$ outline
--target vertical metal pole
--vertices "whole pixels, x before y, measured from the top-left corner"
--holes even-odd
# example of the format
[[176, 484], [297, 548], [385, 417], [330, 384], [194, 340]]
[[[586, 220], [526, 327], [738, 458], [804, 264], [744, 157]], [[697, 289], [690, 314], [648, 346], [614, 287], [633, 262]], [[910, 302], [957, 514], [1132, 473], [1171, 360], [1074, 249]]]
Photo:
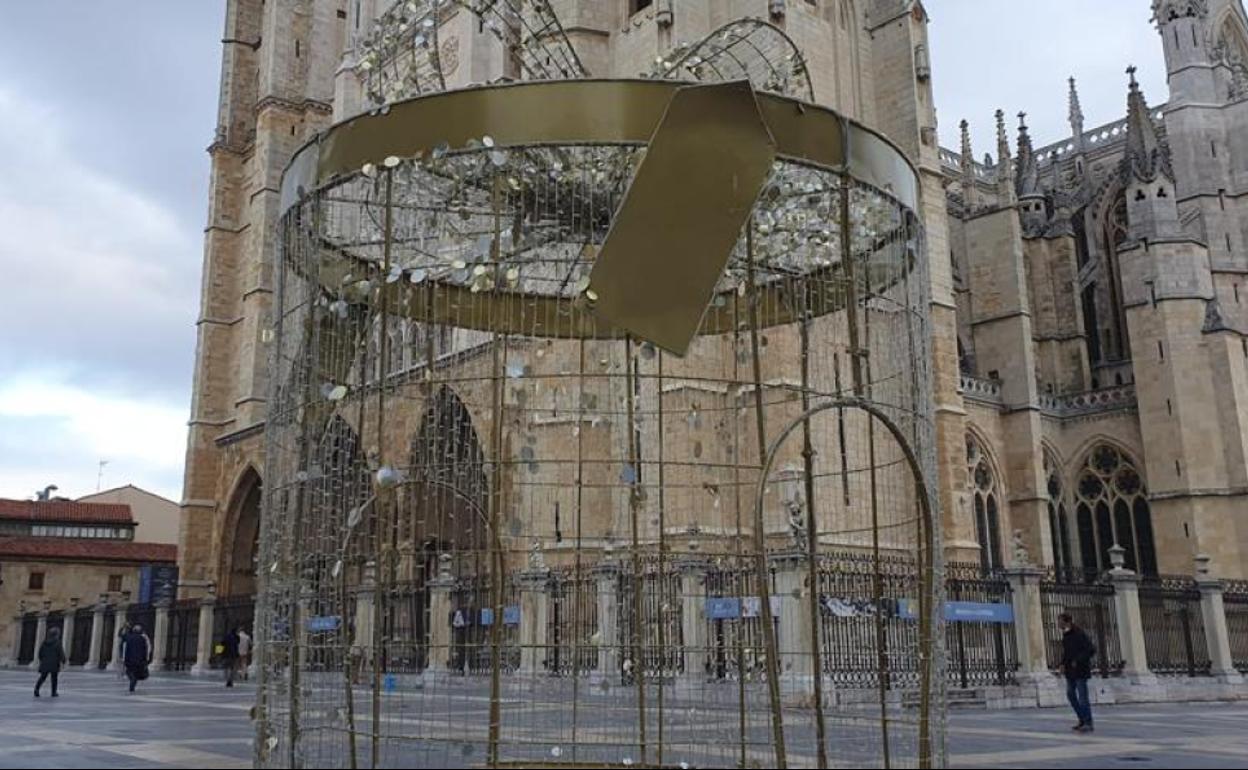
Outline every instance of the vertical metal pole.
[[[771, 713], [776, 767], [781, 770], [787, 767], [787, 755], [784, 736], [782, 706], [780, 697], [778, 649], [770, 602], [769, 570], [766, 549], [766, 537], [763, 507], [760, 503], [756, 508], [754, 540], [756, 565], [760, 603], [760, 619], [763, 625], [767, 682]], [[759, 296], [755, 273], [753, 234], [753, 221], [746, 225], [747, 251], [747, 289], [750, 297], [748, 307], [753, 369], [755, 410], [760, 470], [767, 451], [761, 371], [758, 306]]]
[[[373, 596], [373, 616], [371, 626], [373, 646], [373, 665], [371, 767], [376, 768], [380, 762], [381, 715], [381, 684], [384, 650], [384, 627], [388, 610], [388, 584], [393, 553], [387, 554], [385, 548], [379, 547], [377, 553], [379, 560], [376, 571], [376, 583]], [[379, 469], [384, 464], [385, 452], [384, 430], [386, 378], [388, 374], [389, 338], [389, 291], [385, 283], [380, 290], [377, 399], [376, 416], [377, 461]], [[393, 169], [386, 168], [382, 274], [386, 276], [390, 272], [393, 240], [393, 210], [392, 205]], [[381, 546], [389, 519], [391, 497], [380, 488], [374, 502], [377, 527], [376, 543]], [[361, 444], [365, 433], [362, 421], [360, 427]]]
[[[657, 401], [657, 430], [658, 496], [658, 571], [662, 596], [666, 598], [667, 592], [666, 588], [668, 577], [666, 572], [665, 543], [664, 450], [664, 431], [663, 386], [664, 368], [663, 353], [660, 349], [657, 353], [658, 376], [655, 389]], [[657, 689], [657, 733], [656, 762], [658, 767], [663, 767], [664, 737], [664, 681], [661, 673]], [[665, 634], [668, 609], [665, 600], [660, 602], [660, 621], [658, 625], [658, 642], [661, 658], [665, 660], [668, 653]], [[683, 608], [683, 596], [677, 596], [677, 600]]]
[[[822, 770], [828, 767], [825, 718], [823, 706], [823, 669], [821, 655], [818, 553], [818, 527], [815, 505], [814, 470], [814, 450], [811, 437], [810, 416], [803, 420], [803, 458], [807, 519], [807, 563], [809, 588], [808, 597], [811, 632], [817, 766]], [[809, 288], [803, 281], [800, 332], [800, 352], [802, 413], [808, 413], [810, 408], [810, 387], [809, 364], [810, 347], [809, 330], [811, 323]]]
[[572, 764], [576, 765], [578, 749], [580, 669], [581, 604], [582, 576], [582, 550], [583, 474], [584, 458], [583, 447], [585, 391], [584, 378], [586, 354], [586, 342], [583, 336], [579, 341], [579, 358], [577, 380], [578, 397], [576, 418], [577, 458], [575, 484], [576, 505], [575, 510], [575, 553], [573, 607], [573, 676], [571, 740], [572, 744]]
[[[862, 343], [858, 313], [859, 298], [857, 269], [852, 241], [852, 223], [850, 217], [850, 178], [846, 175], [841, 177], [840, 214], [840, 226], [843, 268], [845, 272], [846, 290], [846, 306], [852, 388], [855, 397], [864, 398], [868, 387], [864, 371], [865, 348]], [[873, 598], [876, 608], [876, 631], [877, 677], [879, 688], [880, 726], [884, 767], [891, 767], [890, 744], [886, 698], [887, 686], [887, 653], [884, 643], [883, 619], [880, 610], [882, 588], [879, 557], [879, 528], [877, 478], [875, 465], [874, 418], [868, 414], [868, 456], [872, 525]]]
[[[733, 466], [735, 521], [735, 555], [733, 575], [733, 585], [739, 587], [744, 544], [741, 508], [741, 452], [739, 411], [733, 406]], [[738, 698], [738, 708], [739, 768], [747, 767], [746, 710], [744, 651], [744, 620], [738, 611], [734, 636], [734, 652], [737, 668]], [[741, 381], [739, 352], [740, 342], [740, 306], [738, 295], [733, 293], [733, 381], [739, 385]]]
[[640, 765], [645, 766], [647, 754], [647, 729], [645, 709], [645, 666], [642, 658], [643, 588], [640, 553], [639, 530], [639, 520], [642, 501], [641, 496], [640, 449], [635, 428], [635, 397], [636, 375], [634, 367], [632, 337], [625, 337], [626, 401], [627, 411], [629, 463], [631, 471], [630, 482], [630, 518], [633, 572], [633, 612], [631, 635], [633, 674], [637, 689], [637, 695]]
[[[489, 509], [490, 574], [493, 614], [490, 630], [491, 677], [490, 682], [488, 739], [488, 763], [491, 768], [498, 768], [501, 719], [500, 643], [503, 620], [503, 584], [505, 573], [499, 520], [503, 493], [503, 403], [504, 399], [503, 356], [506, 343], [506, 336], [495, 331], [492, 347], [493, 418], [491, 422], [493, 461], [493, 475]], [[495, 286], [501, 277], [501, 176], [495, 176], [492, 195], [493, 225], [492, 256], [495, 266]]]

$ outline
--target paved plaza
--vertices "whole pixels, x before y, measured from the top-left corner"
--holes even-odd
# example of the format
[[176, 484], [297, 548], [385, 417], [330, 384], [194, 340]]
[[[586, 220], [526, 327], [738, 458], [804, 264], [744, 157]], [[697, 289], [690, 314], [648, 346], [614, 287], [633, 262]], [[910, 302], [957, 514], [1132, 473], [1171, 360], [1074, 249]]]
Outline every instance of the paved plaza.
[[[152, 677], [135, 696], [126, 695], [125, 681], [116, 674], [70, 672], [63, 675], [61, 698], [31, 698], [32, 673], [8, 670], [0, 672], [0, 768], [81, 767], [85, 768], [250, 767], [252, 734], [248, 713], [254, 690], [246, 685], [226, 690], [218, 680], [198, 680], [185, 677]], [[1071, 719], [1064, 710], [958, 711], [951, 716], [950, 744], [954, 768], [1124, 767], [1248, 768], [1248, 702], [1107, 707], [1100, 709], [1098, 731], [1094, 736], [1072, 736], [1068, 729]]]

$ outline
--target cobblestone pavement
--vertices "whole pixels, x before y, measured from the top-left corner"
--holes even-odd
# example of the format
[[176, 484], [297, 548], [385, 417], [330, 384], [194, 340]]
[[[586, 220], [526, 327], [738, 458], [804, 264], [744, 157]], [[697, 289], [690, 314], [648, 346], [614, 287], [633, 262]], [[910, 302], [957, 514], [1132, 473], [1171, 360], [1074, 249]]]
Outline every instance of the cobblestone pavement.
[[[116, 674], [71, 672], [62, 673], [61, 698], [32, 698], [33, 674], [24, 671], [0, 670], [0, 768], [162, 768], [166, 767], [233, 768], [250, 767], [252, 734], [248, 713], [255, 690], [246, 685], [226, 690], [220, 681], [157, 676], [141, 684], [137, 695], [127, 695], [125, 681]], [[1073, 736], [1068, 729], [1072, 718], [1065, 710], [955, 711], [950, 718], [951, 765], [958, 768], [1000, 767], [1019, 768], [1070, 767], [1109, 768], [1248, 768], [1248, 703], [1100, 707], [1096, 735]]]

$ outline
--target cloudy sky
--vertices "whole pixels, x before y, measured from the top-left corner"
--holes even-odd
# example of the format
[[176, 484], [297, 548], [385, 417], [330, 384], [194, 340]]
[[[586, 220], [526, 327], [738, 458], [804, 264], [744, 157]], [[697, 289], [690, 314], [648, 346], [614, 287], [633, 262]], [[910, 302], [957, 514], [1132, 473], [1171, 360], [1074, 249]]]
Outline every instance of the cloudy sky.
[[[26, 498], [47, 484], [57, 484], [62, 495], [77, 496], [96, 489], [98, 462], [105, 459], [104, 487], [133, 483], [179, 500], [193, 359], [210, 141], [215, 121], [223, 0], [42, 0], [5, 3], [0, 35], [0, 270], [7, 291], [0, 299], [0, 497]], [[1164, 71], [1146, 0], [929, 0], [933, 34], [932, 55], [943, 143], [956, 148], [958, 120], [971, 120], [978, 154], [995, 149], [993, 111], [1027, 111], [1036, 143], [1057, 141], [1066, 129], [1066, 77], [1078, 77], [1089, 127], [1121, 117], [1126, 103], [1125, 66], [1134, 62], [1151, 101], [1164, 101]]]

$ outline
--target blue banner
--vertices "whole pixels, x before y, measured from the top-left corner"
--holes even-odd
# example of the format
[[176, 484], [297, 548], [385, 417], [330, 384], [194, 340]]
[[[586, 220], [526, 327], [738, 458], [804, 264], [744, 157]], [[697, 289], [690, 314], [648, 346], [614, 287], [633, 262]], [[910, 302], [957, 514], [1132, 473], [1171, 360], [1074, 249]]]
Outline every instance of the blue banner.
[[739, 618], [741, 614], [741, 604], [739, 599], [734, 597], [725, 597], [721, 598], [706, 598], [705, 609], [706, 618], [712, 620], [726, 620]]
[[[515, 626], [519, 626], [521, 611], [519, 605], [507, 605], [503, 611], [503, 619], [504, 625]], [[479, 616], [479, 625], [484, 626], [491, 626], [494, 621], [494, 610], [491, 608], [481, 608]]]
[[945, 613], [945, 619], [949, 622], [969, 622], [1010, 624], [1014, 622], [1012, 605], [1003, 603], [946, 602]]
[[[963, 622], [1012, 624], [1014, 620], [1012, 605], [1007, 603], [988, 603], [949, 601], [945, 603], [944, 618], [946, 622]], [[908, 599], [898, 601], [898, 616], [904, 619], [916, 619], [916, 601]]]
[[306, 625], [309, 632], [327, 632], [336, 630], [341, 625], [341, 620], [339, 616], [317, 616], [306, 619]]

